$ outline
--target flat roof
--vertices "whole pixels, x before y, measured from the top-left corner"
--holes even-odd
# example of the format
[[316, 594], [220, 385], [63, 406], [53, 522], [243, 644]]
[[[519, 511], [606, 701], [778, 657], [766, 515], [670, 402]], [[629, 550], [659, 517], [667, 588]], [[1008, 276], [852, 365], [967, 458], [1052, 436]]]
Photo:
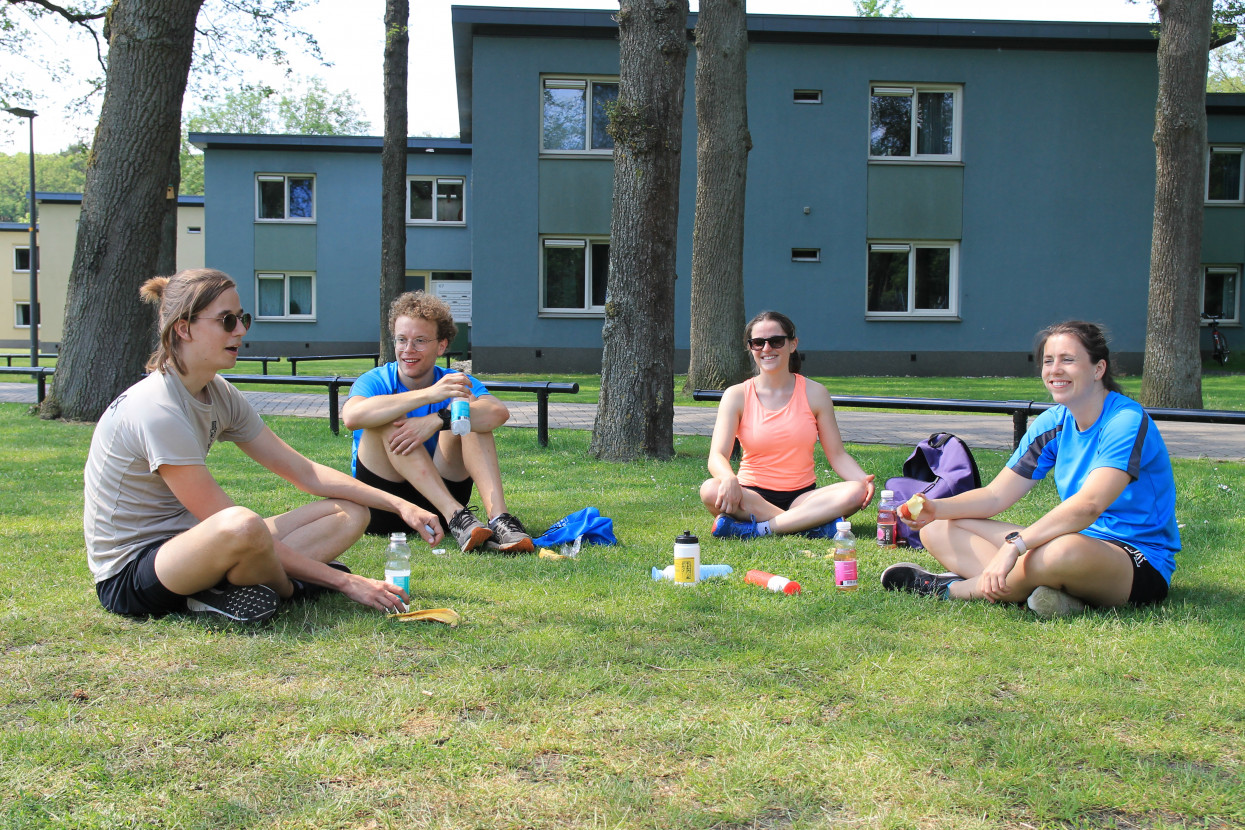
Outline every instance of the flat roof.
[[[37, 202], [48, 204], [82, 204], [82, 193], [36, 191]], [[204, 206], [205, 196], [199, 195], [178, 194], [178, 205], [187, 207]]]
[[[193, 132], [188, 135], [189, 142], [203, 151], [209, 148], [220, 149], [276, 150], [380, 153], [383, 145], [383, 138], [378, 136], [331, 136], [215, 133]], [[409, 137], [407, 141], [407, 152], [440, 152], [470, 154], [471, 145], [456, 138]]]
[[[1158, 41], [1154, 24], [1142, 23], [1016, 21], [747, 14], [747, 27], [751, 43], [806, 43], [1043, 50], [1157, 52]], [[617, 39], [615, 11], [471, 6], [451, 7], [460, 132], [465, 141], [471, 140], [472, 102], [471, 82], [473, 42], [475, 36], [508, 37], [558, 37], [584, 39]], [[689, 12], [687, 24], [690, 38], [698, 14]]]

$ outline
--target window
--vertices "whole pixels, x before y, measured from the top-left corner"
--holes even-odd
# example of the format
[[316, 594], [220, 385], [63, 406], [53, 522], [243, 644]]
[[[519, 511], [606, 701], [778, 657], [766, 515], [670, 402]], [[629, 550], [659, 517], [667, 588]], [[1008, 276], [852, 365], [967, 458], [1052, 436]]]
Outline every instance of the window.
[[[15, 303], [15, 311], [14, 326], [17, 328], [31, 328], [31, 319], [30, 314], [31, 306], [29, 301]], [[38, 308], [41, 312], [41, 303]]]
[[187, 226], [187, 233], [192, 235], [201, 234], [202, 232], [202, 226]]
[[1218, 318], [1222, 323], [1239, 323], [1238, 299], [1241, 268], [1235, 265], [1225, 266], [1224, 265], [1205, 266], [1203, 274], [1203, 293], [1202, 312]]
[[617, 80], [585, 78], [547, 78], [542, 81], [542, 152], [561, 153], [612, 153], [614, 141], [607, 131], [608, 121], [607, 106], [617, 100], [619, 86]]
[[909, 160], [958, 160], [960, 155], [959, 123], [961, 87], [927, 85], [905, 86], [891, 86], [873, 85], [871, 89], [869, 155], [870, 159]]
[[797, 89], [793, 91], [793, 103], [800, 104], [822, 104], [822, 90]]
[[[30, 251], [29, 246], [14, 247], [14, 263], [13, 270], [17, 272], [28, 272], [31, 270]], [[36, 257], [38, 250], [36, 247]]]
[[607, 239], [569, 238], [543, 239], [542, 252], [542, 289], [541, 310], [551, 312], [583, 312], [602, 313], [606, 302], [609, 259], [609, 243]]
[[889, 242], [870, 244], [868, 253], [867, 314], [875, 320], [898, 316], [911, 317], [954, 317], [958, 312], [958, 244], [951, 242]]
[[463, 224], [465, 220], [464, 199], [465, 179], [461, 177], [429, 177], [421, 176], [408, 178], [408, 222], [417, 224], [430, 223], [440, 223]]
[[315, 315], [314, 298], [314, 274], [280, 273], [258, 273], [257, 278], [257, 295], [258, 319], [283, 320], [291, 319], [304, 320], [313, 319]]
[[260, 174], [256, 176], [257, 192], [257, 220], [270, 221], [312, 222], [315, 218], [314, 177], [309, 175], [292, 175]]
[[793, 262], [820, 262], [820, 248], [791, 248], [791, 258]]
[[1231, 202], [1238, 203], [1243, 202], [1241, 166], [1243, 147], [1230, 147], [1212, 146], [1209, 151], [1207, 161], [1206, 193], [1205, 198], [1207, 202]]

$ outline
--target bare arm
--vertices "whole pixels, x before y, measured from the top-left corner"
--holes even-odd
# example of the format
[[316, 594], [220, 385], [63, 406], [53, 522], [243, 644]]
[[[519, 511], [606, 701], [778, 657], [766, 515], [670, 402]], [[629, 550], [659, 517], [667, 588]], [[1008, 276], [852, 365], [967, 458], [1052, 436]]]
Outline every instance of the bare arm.
[[503, 402], [489, 394], [471, 398], [470, 411], [470, 419], [473, 432], [492, 432], [507, 422], [510, 416], [510, 412]]
[[351, 430], [374, 428], [387, 425], [405, 417], [407, 413], [420, 407], [441, 402], [453, 397], [470, 398], [472, 386], [468, 377], [459, 371], [444, 375], [437, 383], [425, 388], [410, 390], [390, 395], [363, 396], [357, 395], [349, 397], [342, 409], [343, 423]]
[[742, 489], [730, 460], [734, 447], [741, 419], [744, 398], [742, 384], [727, 388], [719, 404], [708, 457], [708, 469], [711, 476], [718, 481], [718, 493], [715, 503], [716, 509], [722, 513], [733, 513], [738, 509], [742, 499]]
[[159, 466], [158, 473], [177, 499], [200, 522], [229, 507], [235, 506], [235, 502], [225, 493], [204, 465], [166, 465]]
[[805, 383], [806, 393], [810, 407], [817, 421], [819, 440], [828, 462], [837, 474], [845, 481], [860, 481], [866, 485], [866, 495], [861, 505], [862, 509], [870, 504], [874, 495], [874, 475], [866, 473], [844, 447], [834, 412], [833, 402], [829, 393], [822, 384], [806, 379]]

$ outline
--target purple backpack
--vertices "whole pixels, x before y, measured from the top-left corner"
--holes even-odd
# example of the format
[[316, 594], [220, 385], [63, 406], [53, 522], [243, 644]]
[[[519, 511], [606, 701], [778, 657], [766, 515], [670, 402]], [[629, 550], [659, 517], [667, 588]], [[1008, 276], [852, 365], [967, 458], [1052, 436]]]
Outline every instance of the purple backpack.
[[[900, 504], [918, 492], [931, 499], [947, 497], [981, 487], [980, 475], [973, 455], [965, 442], [951, 433], [939, 432], [920, 442], [902, 467], [902, 476], [888, 479], [884, 488], [893, 491], [896, 502]], [[912, 547], [922, 548], [918, 533], [900, 521], [897, 526], [897, 536]]]

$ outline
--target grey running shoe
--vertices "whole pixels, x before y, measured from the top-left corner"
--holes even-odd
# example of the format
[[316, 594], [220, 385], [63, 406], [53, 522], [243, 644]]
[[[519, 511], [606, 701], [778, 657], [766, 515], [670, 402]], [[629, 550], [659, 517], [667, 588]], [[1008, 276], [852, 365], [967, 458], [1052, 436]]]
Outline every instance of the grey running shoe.
[[944, 599], [948, 598], [948, 586], [963, 579], [951, 572], [939, 574], [932, 573], [912, 563], [899, 563], [886, 568], [881, 575], [881, 585], [888, 590], [902, 590], [925, 596], [932, 596]]
[[448, 523], [449, 530], [463, 552], [472, 551], [493, 537], [494, 533], [488, 526], [479, 521], [470, 507], [464, 507], [451, 516]]
[[494, 539], [487, 545], [490, 549], [495, 545], [497, 549], [504, 553], [526, 553], [533, 552], [535, 548], [532, 538], [518, 519], [509, 513], [501, 513], [495, 518], [489, 521], [489, 528], [494, 532]]
[[[294, 592], [289, 601], [294, 602], [311, 601], [332, 590], [327, 587], [292, 578], [291, 582], [294, 588]], [[325, 564], [334, 569], [348, 574], [352, 573], [350, 569], [342, 563], [334, 561]]]
[[1046, 619], [1061, 616], [1072, 616], [1085, 612], [1086, 604], [1082, 601], [1062, 591], [1046, 586], [1039, 586], [1029, 595], [1026, 605], [1040, 618]]
[[278, 609], [280, 598], [276, 591], [265, 585], [238, 586], [226, 583], [189, 596], [186, 600], [187, 610], [191, 614], [219, 622], [234, 623], [249, 625], [262, 623], [272, 618]]

